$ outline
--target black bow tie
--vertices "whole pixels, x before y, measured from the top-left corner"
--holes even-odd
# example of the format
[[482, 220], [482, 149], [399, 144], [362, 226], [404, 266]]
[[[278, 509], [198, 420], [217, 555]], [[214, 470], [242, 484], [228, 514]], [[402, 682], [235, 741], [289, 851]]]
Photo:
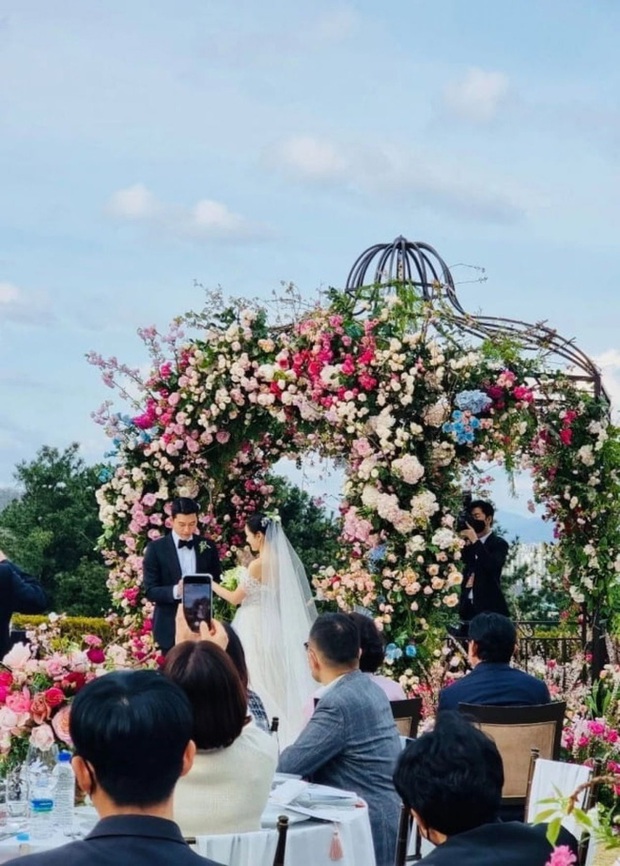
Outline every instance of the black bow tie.
[[184, 539], [179, 539], [178, 544], [178, 549], [185, 547], [192, 549], [194, 546], [194, 539], [182, 540]]

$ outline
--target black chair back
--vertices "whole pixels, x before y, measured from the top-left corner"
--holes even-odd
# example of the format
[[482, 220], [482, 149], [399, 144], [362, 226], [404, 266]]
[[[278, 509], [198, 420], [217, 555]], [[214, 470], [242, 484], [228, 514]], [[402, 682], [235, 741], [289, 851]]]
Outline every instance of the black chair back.
[[414, 698], [395, 701], [390, 701], [392, 712], [398, 729], [401, 736], [412, 738], [416, 737], [421, 716], [422, 704], [422, 699], [418, 697]]

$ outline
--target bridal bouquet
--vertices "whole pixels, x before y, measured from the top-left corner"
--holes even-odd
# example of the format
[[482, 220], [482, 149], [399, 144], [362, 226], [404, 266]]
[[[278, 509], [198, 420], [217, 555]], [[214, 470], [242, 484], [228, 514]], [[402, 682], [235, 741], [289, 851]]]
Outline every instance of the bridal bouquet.
[[[24, 761], [30, 743], [43, 751], [56, 744], [61, 748], [71, 748], [69, 729], [70, 704], [76, 693], [89, 681], [111, 670], [129, 666], [127, 649], [116, 644], [105, 646], [97, 635], [83, 635], [80, 642], [60, 638], [59, 624], [62, 618], [52, 614], [49, 621], [28, 632], [29, 645], [17, 643], [0, 662], [0, 775], [4, 775], [11, 769]], [[154, 660], [141, 666], [156, 667]]]

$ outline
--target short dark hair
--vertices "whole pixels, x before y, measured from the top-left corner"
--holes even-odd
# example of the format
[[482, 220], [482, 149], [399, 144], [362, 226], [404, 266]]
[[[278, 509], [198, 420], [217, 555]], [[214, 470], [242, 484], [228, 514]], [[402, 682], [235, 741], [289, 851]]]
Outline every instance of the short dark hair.
[[171, 795], [182, 770], [183, 756], [192, 732], [192, 715], [190, 703], [182, 690], [159, 672], [144, 670], [111, 672], [86, 684], [78, 693], [71, 704], [70, 731], [76, 754], [93, 767], [97, 782], [116, 805], [146, 807], [165, 802]]
[[399, 757], [394, 775], [394, 784], [406, 807], [415, 810], [426, 826], [449, 837], [472, 829], [495, 820], [500, 807], [504, 776], [502, 760], [495, 743], [486, 735], [456, 711], [445, 711], [438, 715], [434, 729], [410, 743]]
[[477, 657], [482, 661], [498, 663], [508, 663], [511, 659], [514, 652], [517, 636], [515, 625], [509, 618], [498, 613], [488, 612], [478, 614], [472, 618], [469, 624], [468, 639], [475, 642], [477, 647]]
[[265, 534], [270, 523], [270, 519], [264, 513], [256, 512], [249, 516], [244, 525], [253, 533], [260, 533]]
[[382, 664], [385, 656], [385, 645], [383, 637], [372, 618], [358, 612], [353, 612], [348, 615], [357, 626], [359, 632], [361, 652], [359, 662], [360, 670], [369, 673], [375, 673]]
[[200, 514], [200, 507], [196, 501], [187, 497], [178, 497], [173, 500], [171, 504], [171, 515], [173, 518], [180, 514], [187, 515], [196, 514]]
[[314, 622], [310, 631], [310, 638], [326, 659], [332, 663], [342, 665], [357, 663], [359, 658], [360, 644], [360, 639], [358, 627], [349, 615], [341, 613], [326, 613], [319, 616]]
[[470, 512], [477, 508], [481, 510], [485, 515], [486, 517], [493, 518], [495, 513], [494, 506], [490, 502], [480, 499], [471, 501], [468, 507], [468, 511]]
[[164, 674], [180, 686], [187, 696], [193, 711], [193, 738], [198, 749], [211, 749], [229, 746], [239, 737], [247, 719], [247, 696], [233, 662], [223, 650], [209, 641], [185, 641], [173, 647], [167, 655], [162, 669]]
[[245, 690], [248, 690], [249, 677], [245, 654], [242, 643], [237, 633], [230, 623], [225, 623], [221, 623], [228, 637], [228, 643], [226, 648], [226, 652], [235, 666]]

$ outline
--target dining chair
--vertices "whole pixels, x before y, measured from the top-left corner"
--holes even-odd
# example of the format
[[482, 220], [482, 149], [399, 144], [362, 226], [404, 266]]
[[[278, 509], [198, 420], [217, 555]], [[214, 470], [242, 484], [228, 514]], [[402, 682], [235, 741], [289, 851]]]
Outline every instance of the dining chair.
[[400, 735], [409, 738], [416, 738], [421, 715], [422, 707], [422, 699], [418, 697], [407, 699], [394, 701], [390, 701], [393, 716]]
[[524, 815], [528, 791], [534, 768], [532, 750], [536, 750], [539, 757], [556, 761], [559, 757], [562, 729], [566, 707], [565, 701], [540, 705], [526, 706], [489, 706], [460, 703], [458, 710], [475, 721], [480, 729], [494, 740], [502, 758], [504, 769], [504, 786], [502, 792], [502, 806], [504, 810], [509, 808]]

